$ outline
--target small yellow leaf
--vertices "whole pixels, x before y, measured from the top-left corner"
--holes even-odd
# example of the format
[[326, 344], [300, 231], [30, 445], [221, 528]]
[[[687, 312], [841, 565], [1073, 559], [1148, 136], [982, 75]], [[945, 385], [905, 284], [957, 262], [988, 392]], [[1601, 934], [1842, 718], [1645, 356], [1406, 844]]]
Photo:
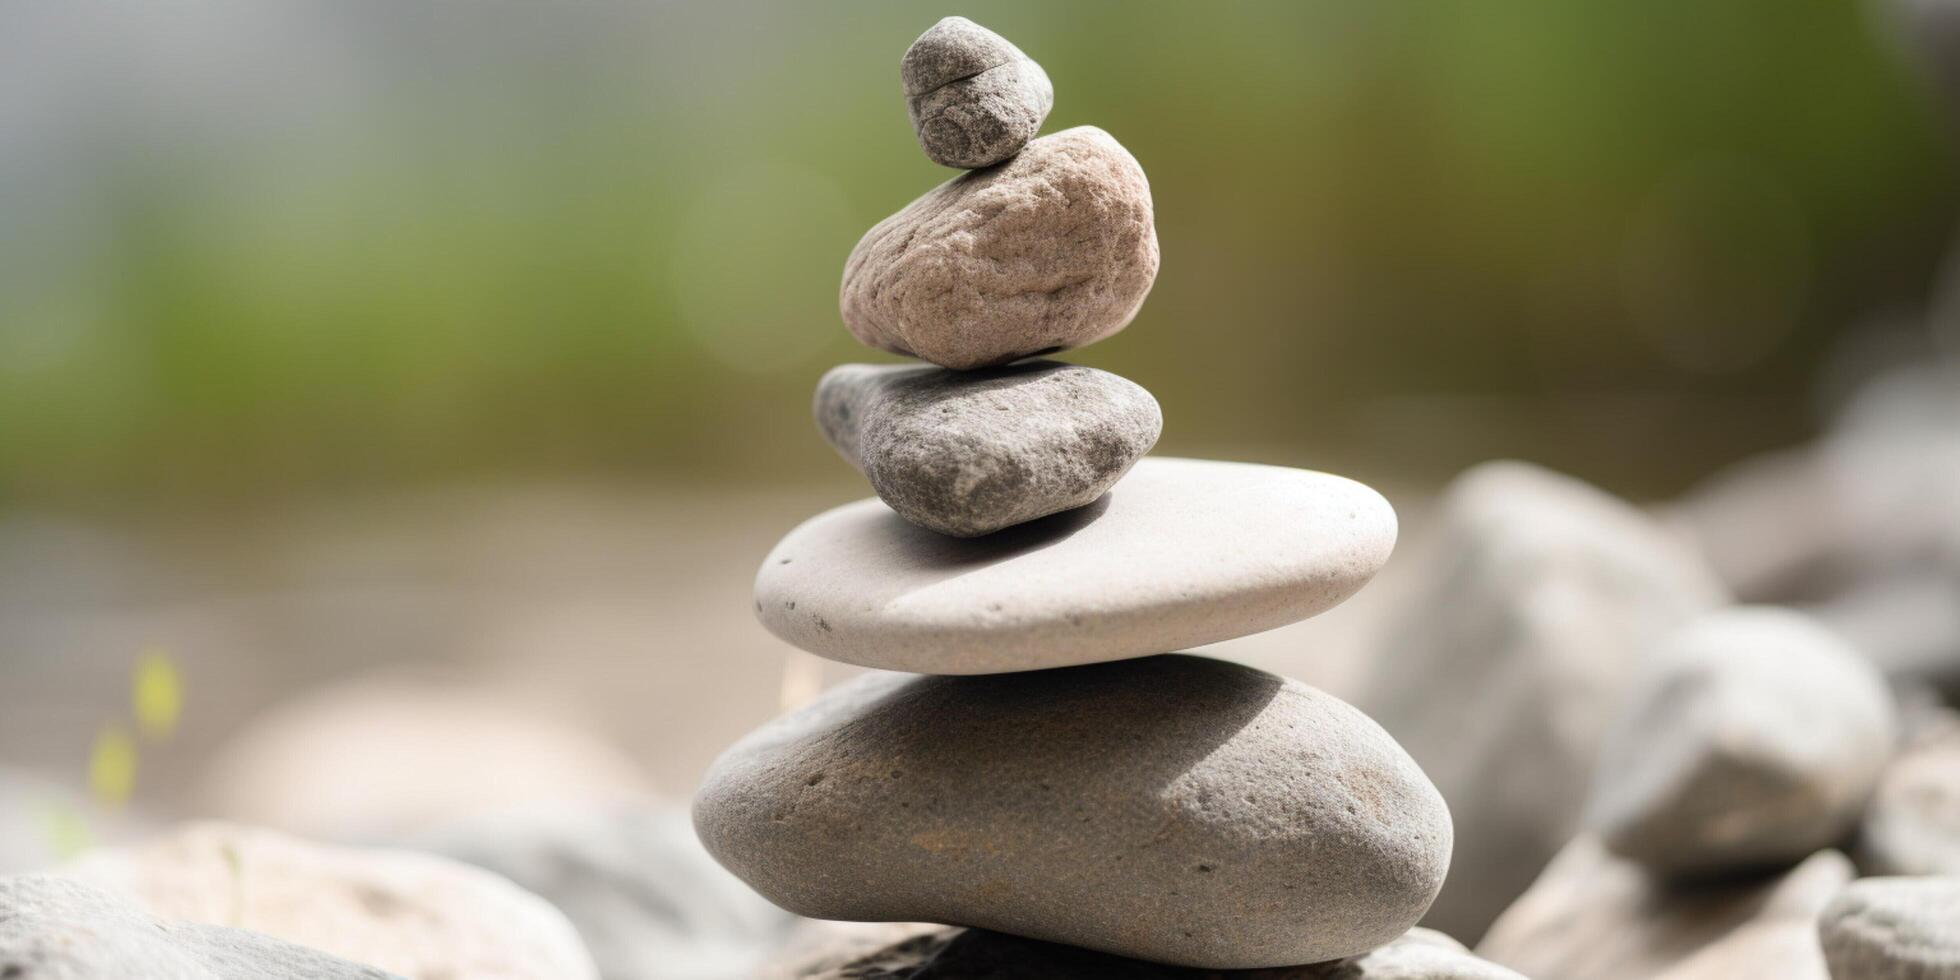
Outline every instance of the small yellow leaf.
[[128, 733], [118, 726], [111, 726], [99, 732], [92, 751], [89, 766], [89, 781], [91, 789], [99, 801], [111, 807], [118, 807], [126, 803], [132, 795], [136, 776], [137, 758], [135, 745]]
[[161, 651], [149, 651], [140, 656], [135, 667], [132, 691], [132, 705], [138, 728], [144, 736], [153, 739], [166, 739], [173, 733], [180, 717], [182, 702], [182, 686], [179, 673], [169, 657]]

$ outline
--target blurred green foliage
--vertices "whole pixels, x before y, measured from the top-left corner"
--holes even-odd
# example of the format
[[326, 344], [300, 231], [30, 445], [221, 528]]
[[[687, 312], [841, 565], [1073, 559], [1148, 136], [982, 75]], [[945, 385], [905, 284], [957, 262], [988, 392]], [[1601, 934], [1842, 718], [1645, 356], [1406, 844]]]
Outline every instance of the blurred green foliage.
[[437, 479], [564, 473], [793, 481], [837, 472], [806, 419], [809, 388], [830, 364], [875, 356], [853, 345], [834, 312], [841, 262], [862, 230], [947, 176], [913, 146], [895, 79], [899, 54], [937, 16], [961, 11], [1003, 32], [1044, 64], [1058, 91], [1048, 130], [1093, 122], [1124, 141], [1152, 177], [1164, 263], [1155, 293], [1129, 331], [1070, 357], [1127, 374], [1164, 402], [1167, 451], [1240, 453], [1432, 477], [1492, 452], [1530, 456], [1636, 489], [1666, 489], [1724, 459], [1807, 432], [1811, 378], [1835, 343], [1875, 314], [1919, 304], [1946, 238], [1954, 190], [1949, 149], [1921, 90], [1859, 5], [1833, 0], [1335, 3], [918, 4], [218, 4], [127, 23], [46, 0], [0, 11], [0, 56], [15, 57], [13, 108], [61, 126], [0, 121], [0, 503], [241, 501]]

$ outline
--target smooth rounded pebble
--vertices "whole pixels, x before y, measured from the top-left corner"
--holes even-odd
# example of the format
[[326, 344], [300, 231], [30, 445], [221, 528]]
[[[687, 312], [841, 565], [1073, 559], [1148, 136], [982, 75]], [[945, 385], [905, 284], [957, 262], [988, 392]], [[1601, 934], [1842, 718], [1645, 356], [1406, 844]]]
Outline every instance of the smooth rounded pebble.
[[1886, 767], [1864, 817], [1859, 836], [1858, 860], [1867, 873], [1881, 875], [1960, 875], [1960, 722], [1944, 711], [1942, 721], [1907, 745]]
[[1833, 980], [1960, 980], [1960, 878], [1941, 876], [1864, 878], [1851, 883], [1824, 909], [1817, 930]]
[[852, 334], [864, 344], [956, 369], [985, 368], [1037, 354], [1083, 346], [1121, 331], [1138, 312], [1157, 274], [1159, 258], [1149, 186], [1139, 163], [1108, 133], [1086, 125], [1036, 139], [1003, 165], [965, 174], [935, 188], [867, 231], [847, 259], [840, 294], [840, 314]]
[[1331, 608], [1364, 586], [1387, 560], [1397, 535], [1394, 511], [1380, 495], [1357, 482], [1322, 473], [1261, 465], [1151, 457], [1140, 461], [1120, 484], [1092, 505], [974, 539], [953, 539], [907, 523], [876, 498], [848, 504], [819, 515], [790, 532], [765, 558], [755, 581], [757, 617], [778, 637], [825, 658], [868, 666], [942, 674], [991, 673], [1105, 661], [1201, 646], [1295, 622]]
[[820, 431], [838, 452], [867, 475], [879, 497], [899, 515], [920, 526], [959, 537], [972, 537], [1091, 503], [1114, 485], [1157, 440], [1163, 420], [1155, 399], [1141, 387], [1107, 371], [1049, 361], [1033, 361], [983, 371], [956, 372], [930, 367], [843, 365], [828, 372], [818, 384], [813, 409]]
[[1732, 607], [1696, 618], [1665, 642], [1602, 752], [1589, 819], [1610, 849], [1664, 875], [1705, 875], [1792, 863], [1844, 839], [1859, 818], [1895, 741], [1896, 718], [1890, 691], [1878, 671], [1834, 635], [1800, 613], [1769, 607]]
[[1363, 953], [1398, 937], [1419, 919], [1443, 881], [1452, 842], [1449, 815], [1438, 793], [1386, 732], [1353, 707], [1304, 684], [1208, 657], [1169, 655], [1111, 664], [973, 678], [866, 674], [743, 739], [713, 764], [695, 801], [695, 825], [710, 853], [765, 896], [799, 915], [865, 921], [930, 921], [988, 929], [1173, 965], [1239, 969], [1299, 964]]
[[218, 823], [191, 823], [142, 843], [88, 851], [62, 870], [65, 874], [136, 897], [151, 913], [164, 918], [245, 928], [415, 978], [468, 977], [478, 980], [596, 980], [598, 973], [572, 926], [557, 909], [499, 876], [443, 858], [402, 850], [321, 845], [254, 828]]
[[0, 878], [0, 976], [14, 980], [265, 980], [276, 977], [300, 980], [402, 980], [394, 975], [275, 938], [237, 928], [173, 921], [153, 916], [126, 897], [70, 878], [52, 875], [23, 875]]
[[943, 19], [913, 42], [901, 61], [901, 79], [911, 122], [925, 155], [940, 165], [969, 169], [990, 166], [1013, 156], [1035, 136], [1053, 104], [1053, 87], [1042, 67], [1001, 36], [960, 16]]
[[1225, 971], [1161, 965], [1073, 947], [981, 930], [926, 926], [907, 929], [888, 944], [844, 953], [822, 951], [764, 974], [764, 980], [856, 980], [903, 977], [909, 980], [1199, 980], [1524, 980], [1519, 974], [1469, 954], [1461, 944], [1438, 932], [1418, 928], [1364, 955], [1301, 966]]

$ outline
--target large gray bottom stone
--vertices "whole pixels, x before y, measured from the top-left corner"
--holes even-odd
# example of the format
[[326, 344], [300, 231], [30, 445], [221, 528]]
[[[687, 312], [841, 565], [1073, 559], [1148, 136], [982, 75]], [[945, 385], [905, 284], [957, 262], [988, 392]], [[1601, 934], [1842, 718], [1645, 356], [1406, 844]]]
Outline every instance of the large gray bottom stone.
[[1422, 773], [1379, 726], [1341, 701], [1305, 685], [1223, 661], [1179, 655], [1065, 669], [968, 678], [870, 674], [749, 735], [713, 765], [695, 801], [695, 824], [711, 854], [764, 895], [794, 912], [819, 918], [877, 921], [931, 921], [989, 929], [1168, 964], [1216, 968], [1292, 965], [1360, 954], [1401, 936], [1425, 911], [1448, 868], [1451, 834], [1448, 812]]

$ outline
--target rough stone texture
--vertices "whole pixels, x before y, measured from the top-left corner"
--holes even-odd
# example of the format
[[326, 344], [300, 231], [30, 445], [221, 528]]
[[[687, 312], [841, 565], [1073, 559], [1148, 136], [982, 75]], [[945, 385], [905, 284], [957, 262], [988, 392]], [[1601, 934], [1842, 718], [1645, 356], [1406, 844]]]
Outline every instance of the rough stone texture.
[[903, 518], [941, 533], [969, 538], [1091, 503], [1116, 483], [1155, 442], [1162, 428], [1161, 409], [1146, 390], [1118, 376], [1092, 368], [1035, 360], [985, 371], [957, 372], [927, 367], [844, 365], [827, 372], [816, 390], [814, 410], [819, 429], [836, 450], [867, 475], [880, 498]]
[[907, 99], [907, 111], [922, 149], [932, 161], [948, 167], [975, 168], [993, 166], [1020, 152], [1037, 133], [1054, 102], [1053, 86], [1044, 70], [1035, 61], [1024, 59], [995, 67], [970, 78], [954, 81], [932, 92]]
[[352, 840], [393, 839], [478, 812], [538, 802], [563, 804], [638, 798], [652, 792], [638, 764], [624, 752], [580, 727], [451, 678], [382, 674], [341, 682], [280, 703], [246, 725], [215, 754], [198, 786], [199, 812], [321, 839]]
[[1871, 877], [1849, 883], [1823, 911], [1818, 929], [1823, 950], [1833, 980], [1960, 980], [1960, 877]]
[[960, 16], [948, 16], [936, 23], [911, 44], [901, 59], [900, 72], [903, 92], [908, 98], [924, 94], [952, 82], [977, 75], [989, 69], [1028, 58], [1023, 52], [999, 34]]
[[819, 514], [788, 534], [764, 560], [754, 583], [758, 618], [779, 637], [822, 657], [869, 666], [948, 675], [1013, 671], [1143, 656], [1229, 639], [1303, 619], [1334, 606], [1362, 587], [1384, 564], [1396, 539], [1395, 515], [1385, 500], [1362, 484], [1326, 474], [1268, 466], [1151, 457], [1140, 461], [1120, 484], [1094, 504], [975, 539], [955, 539], [911, 525], [874, 498]]
[[867, 345], [958, 369], [993, 366], [1036, 354], [1086, 345], [1120, 331], [1139, 311], [1160, 264], [1148, 183], [1137, 161], [1106, 132], [1086, 125], [1039, 138], [1001, 166], [965, 174], [935, 188], [867, 231], [848, 258], [840, 292], [840, 311], [853, 336]]
[[1438, 505], [1434, 531], [1410, 565], [1423, 573], [1383, 620], [1393, 624], [1376, 646], [1374, 673], [1357, 703], [1397, 736], [1448, 799], [1460, 842], [1450, 878], [1425, 924], [1455, 935], [1475, 938], [1578, 828], [1605, 728], [1646, 650], [1687, 617], [1725, 601], [1724, 591], [1697, 559], [1645, 515], [1586, 484], [1522, 462], [1496, 462], [1475, 467], [1453, 482]]
[[576, 980], [598, 976], [570, 923], [556, 909], [494, 874], [434, 856], [399, 850], [322, 846], [264, 830], [214, 823], [193, 823], [141, 844], [90, 851], [65, 868], [65, 872], [85, 881], [134, 895], [151, 913], [161, 917], [244, 928], [399, 973], [414, 980]]
[[1035, 136], [1053, 104], [1053, 86], [1039, 65], [999, 35], [964, 18], [955, 16], [943, 19], [914, 42], [901, 60], [901, 78], [909, 115], [922, 148], [932, 161], [950, 167], [973, 168], [990, 166], [1013, 156]]
[[1610, 849], [1664, 875], [1706, 875], [1788, 864], [1849, 837], [1894, 746], [1897, 724], [1891, 694], [1879, 672], [1838, 638], [1802, 614], [1772, 607], [1732, 607], [1707, 614], [1688, 623], [1657, 650], [1629, 705], [1608, 736], [1597, 773], [1588, 821]]
[[1308, 965], [1248, 970], [1214, 970], [1161, 965], [1062, 945], [980, 930], [911, 925], [884, 946], [820, 953], [764, 974], [764, 980], [862, 980], [876, 978], [916, 980], [1257, 980], [1523, 980], [1518, 973], [1475, 957], [1452, 939], [1429, 930], [1415, 929], [1386, 945], [1361, 956]]
[[1835, 851], [1820, 852], [1783, 874], [1690, 884], [1670, 883], [1607, 851], [1596, 838], [1582, 835], [1565, 848], [1524, 895], [1502, 914], [1476, 948], [1478, 955], [1531, 977], [1552, 980], [1729, 980], [1740, 977], [1773, 977], [1779, 980], [1826, 980], [1825, 965], [1814, 933], [1818, 913], [1852, 876], [1850, 861]]
[[1303, 684], [1223, 661], [1173, 654], [1114, 664], [977, 677], [866, 675], [748, 736], [713, 765], [695, 802], [696, 825], [711, 854], [763, 894], [792, 911], [816, 917], [877, 921], [934, 921], [990, 929], [1164, 963], [1211, 968], [1252, 968], [1313, 962], [1365, 952], [1402, 935], [1426, 909], [1447, 870], [1451, 837], [1448, 811], [1417, 767], [1381, 728], [1354, 708]]
[[786, 940], [798, 920], [764, 900], [721, 867], [702, 848], [685, 811], [645, 804], [606, 806], [539, 805], [478, 816], [415, 837], [408, 844], [497, 872], [548, 901], [570, 918], [606, 980], [750, 980], [770, 950]]
[[0, 976], [15, 980], [234, 980], [387, 980], [394, 975], [268, 936], [236, 928], [170, 921], [156, 918], [125, 897], [63, 876], [24, 875], [0, 878]]
[[1927, 726], [1886, 766], [1864, 817], [1856, 855], [1861, 869], [1873, 875], [1960, 875], [1960, 716], [1941, 710], [1938, 721]]

